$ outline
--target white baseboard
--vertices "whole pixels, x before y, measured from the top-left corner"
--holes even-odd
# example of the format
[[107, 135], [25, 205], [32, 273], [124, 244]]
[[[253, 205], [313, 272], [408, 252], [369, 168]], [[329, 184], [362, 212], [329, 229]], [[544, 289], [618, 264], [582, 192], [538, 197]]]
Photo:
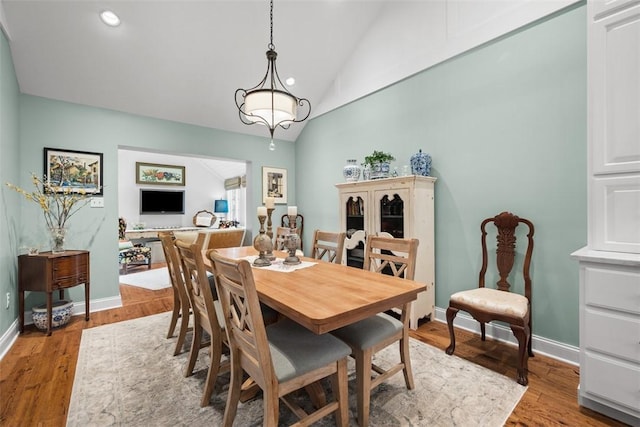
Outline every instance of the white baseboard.
[[[1, 361], [8, 351], [9, 351], [19, 335], [19, 319], [16, 319], [7, 330], [0, 338], [0, 359]], [[112, 297], [93, 300], [90, 301], [90, 313], [109, 309], [122, 307], [122, 301], [119, 295], [116, 297]], [[72, 311], [73, 316], [85, 314], [85, 303], [83, 301], [74, 303]], [[25, 311], [25, 325], [33, 324], [31, 311]]]
[[[532, 338], [532, 347], [535, 352], [572, 365], [579, 366], [579, 347], [573, 346], [538, 336], [534, 334]], [[516, 346], [518, 345], [517, 341], [511, 330], [506, 326], [490, 323], [486, 325], [486, 336]], [[480, 335], [480, 324], [468, 314], [460, 311], [454, 320], [455, 327], [470, 331]], [[446, 309], [436, 307], [436, 320], [446, 324]]]

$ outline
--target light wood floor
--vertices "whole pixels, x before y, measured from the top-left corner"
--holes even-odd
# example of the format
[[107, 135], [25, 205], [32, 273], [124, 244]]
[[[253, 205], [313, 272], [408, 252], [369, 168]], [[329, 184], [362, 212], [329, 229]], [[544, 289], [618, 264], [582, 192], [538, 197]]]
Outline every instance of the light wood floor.
[[[0, 362], [0, 426], [65, 426], [82, 330], [98, 326], [172, 310], [172, 289], [153, 291], [131, 286], [120, 285], [123, 307], [115, 309], [92, 313], [90, 321], [85, 322], [83, 316], [75, 316], [68, 325], [48, 337], [30, 325]], [[529, 388], [508, 420], [507, 425], [530, 426], [620, 426], [624, 425], [590, 410], [581, 408], [577, 405], [578, 368], [543, 356], [539, 355], [530, 359]], [[515, 347], [491, 341], [482, 342], [478, 337], [465, 331], [458, 331], [456, 355], [513, 378], [516, 374]], [[437, 322], [423, 322], [411, 336], [443, 350], [449, 345], [448, 331], [445, 324]]]

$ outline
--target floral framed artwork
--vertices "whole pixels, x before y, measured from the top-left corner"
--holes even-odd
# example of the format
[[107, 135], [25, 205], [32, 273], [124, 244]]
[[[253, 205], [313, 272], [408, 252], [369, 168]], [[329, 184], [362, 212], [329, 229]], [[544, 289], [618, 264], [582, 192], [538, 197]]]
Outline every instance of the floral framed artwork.
[[150, 163], [136, 162], [136, 184], [143, 184], [170, 185], [185, 186], [185, 166], [166, 165]]
[[263, 203], [266, 203], [266, 197], [273, 197], [276, 204], [287, 204], [287, 171], [286, 169], [270, 167], [262, 167], [262, 197]]
[[79, 151], [44, 147], [44, 183], [48, 191], [53, 191], [57, 193], [78, 193], [99, 195], [103, 195], [103, 154], [101, 153]]

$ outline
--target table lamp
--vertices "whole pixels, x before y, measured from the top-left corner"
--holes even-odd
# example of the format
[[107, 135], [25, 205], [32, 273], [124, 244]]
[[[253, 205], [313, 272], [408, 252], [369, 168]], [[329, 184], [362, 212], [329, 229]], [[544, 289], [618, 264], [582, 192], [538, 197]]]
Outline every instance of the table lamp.
[[[214, 203], [214, 212], [215, 214], [226, 214], [229, 212], [228, 205], [228, 201], [226, 200], [215, 200]], [[225, 219], [226, 219], [226, 215], [225, 215]]]

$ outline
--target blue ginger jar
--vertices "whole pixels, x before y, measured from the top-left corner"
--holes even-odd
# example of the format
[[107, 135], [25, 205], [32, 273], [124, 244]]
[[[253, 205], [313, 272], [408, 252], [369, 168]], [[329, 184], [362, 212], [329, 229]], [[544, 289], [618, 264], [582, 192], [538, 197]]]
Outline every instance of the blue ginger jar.
[[343, 169], [343, 176], [347, 182], [354, 182], [358, 181], [361, 171], [361, 167], [357, 164], [355, 159], [351, 159], [347, 161], [347, 165]]
[[416, 175], [425, 176], [429, 176], [431, 168], [432, 160], [430, 155], [422, 152], [421, 148], [418, 153], [414, 154], [410, 159], [412, 174]]

